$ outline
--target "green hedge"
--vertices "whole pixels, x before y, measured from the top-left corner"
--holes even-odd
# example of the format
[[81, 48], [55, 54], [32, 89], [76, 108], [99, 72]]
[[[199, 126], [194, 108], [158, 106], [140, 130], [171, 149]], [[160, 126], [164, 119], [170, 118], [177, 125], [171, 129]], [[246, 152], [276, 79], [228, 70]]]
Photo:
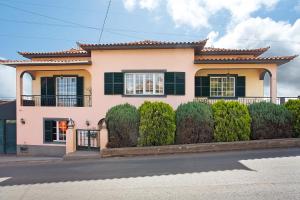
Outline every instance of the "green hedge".
[[118, 105], [111, 108], [106, 114], [106, 121], [108, 130], [109, 138], [108, 147], [111, 148], [127, 147], [136, 146], [137, 144], [138, 131], [139, 121], [139, 113], [137, 109], [133, 106], [129, 104], [121, 104], [123, 105]]
[[152, 102], [146, 101], [139, 107], [140, 119], [140, 123], [139, 130], [140, 136], [138, 142], [140, 146], [149, 146], [168, 145], [174, 143], [175, 132], [176, 128], [175, 121], [175, 113], [170, 105], [162, 102]]
[[214, 137], [215, 141], [220, 142], [241, 141], [250, 139], [250, 129], [251, 119], [246, 105], [241, 104], [238, 102], [231, 101], [227, 102], [223, 101], [219, 101], [212, 105], [214, 120]]
[[252, 119], [251, 130], [252, 130], [251, 139], [267, 139], [284, 138], [292, 136], [292, 116], [288, 109], [281, 105], [276, 105], [272, 103], [262, 102], [258, 103], [254, 103], [249, 106], [249, 111]]
[[202, 143], [207, 142], [213, 142], [213, 130], [214, 126], [212, 111], [211, 107], [207, 104], [196, 102], [190, 102], [185, 104], [181, 104], [177, 109], [176, 114], [176, 128], [177, 126], [176, 135], [176, 143], [179, 144]]
[[293, 127], [294, 133], [295, 135], [293, 136], [298, 137], [300, 136], [300, 99], [296, 100], [289, 100], [285, 105], [286, 108], [292, 113], [293, 121]]

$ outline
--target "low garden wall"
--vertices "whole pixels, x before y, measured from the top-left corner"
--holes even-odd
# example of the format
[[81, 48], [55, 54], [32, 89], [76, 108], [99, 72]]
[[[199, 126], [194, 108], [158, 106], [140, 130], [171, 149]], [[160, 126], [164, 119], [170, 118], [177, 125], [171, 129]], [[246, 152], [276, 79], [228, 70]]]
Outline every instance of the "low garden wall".
[[191, 153], [216, 152], [223, 151], [246, 150], [264, 149], [277, 148], [283, 148], [300, 147], [300, 138], [287, 138], [285, 139], [273, 139], [257, 140], [245, 141], [227, 142], [205, 143], [192, 144], [174, 145], [159, 146], [139, 147], [112, 148], [104, 149], [100, 151], [101, 157], [124, 157], [135, 156], [158, 155], [168, 154]]

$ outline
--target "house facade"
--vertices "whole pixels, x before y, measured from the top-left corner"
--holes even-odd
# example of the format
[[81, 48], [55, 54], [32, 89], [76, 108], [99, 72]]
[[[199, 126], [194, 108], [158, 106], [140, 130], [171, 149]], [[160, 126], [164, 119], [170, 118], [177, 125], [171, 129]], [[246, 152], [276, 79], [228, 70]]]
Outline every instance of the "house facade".
[[[247, 103], [262, 100], [277, 101], [277, 68], [293, 59], [297, 56], [261, 57], [269, 48], [251, 49], [233, 49], [205, 48], [206, 40], [195, 42], [162, 42], [145, 40], [140, 42], [105, 44], [79, 44], [79, 48], [65, 51], [51, 52], [18, 52], [28, 60], [15, 61], [8, 60], [1, 63], [16, 68], [17, 88], [16, 94], [17, 116], [17, 153], [25, 152], [31, 155], [62, 155], [66, 153], [66, 142], [68, 135], [68, 123], [74, 123], [74, 139], [70, 141], [78, 148], [86, 146], [99, 148], [98, 139], [99, 121], [103, 120], [108, 109], [118, 104], [127, 103], [139, 106], [146, 100], [153, 101], [162, 101], [171, 104], [175, 108], [182, 103], [195, 100], [206, 102], [222, 99], [236, 100]], [[32, 95], [23, 95], [23, 74], [29, 74], [32, 79]], [[270, 97], [264, 97], [264, 86], [263, 81], [266, 73], [270, 74]], [[88, 143], [86, 137], [88, 132]]]

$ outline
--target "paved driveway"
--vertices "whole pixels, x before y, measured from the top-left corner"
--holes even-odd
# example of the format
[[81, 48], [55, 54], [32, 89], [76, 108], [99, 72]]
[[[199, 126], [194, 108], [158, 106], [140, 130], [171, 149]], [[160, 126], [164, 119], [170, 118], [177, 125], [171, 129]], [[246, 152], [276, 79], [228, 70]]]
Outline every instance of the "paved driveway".
[[14, 165], [10, 163], [0, 166], [0, 199], [100, 199], [226, 199], [300, 199], [300, 148], [293, 149], [283, 149], [252, 151], [179, 155], [130, 158], [113, 158], [101, 160], [79, 161], [59, 161], [48, 163], [27, 163]]

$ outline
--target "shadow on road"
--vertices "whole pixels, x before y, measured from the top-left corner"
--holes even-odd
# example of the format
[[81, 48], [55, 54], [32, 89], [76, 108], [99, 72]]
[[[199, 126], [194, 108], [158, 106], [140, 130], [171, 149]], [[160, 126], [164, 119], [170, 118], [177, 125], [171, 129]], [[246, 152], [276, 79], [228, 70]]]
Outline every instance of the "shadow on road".
[[75, 161], [63, 161], [52, 163], [28, 164], [12, 166], [0, 166], [0, 177], [10, 177], [10, 178], [0, 183], [0, 186], [27, 184], [50, 183], [57, 182], [91, 180], [137, 177], [152, 176], [191, 173], [197, 173], [213, 171], [238, 170], [251, 170], [238, 161], [242, 160], [296, 156], [300, 156], [300, 148], [293, 148], [291, 149], [284, 149], [262, 150], [251, 151], [229, 152], [214, 153], [188, 154], [144, 157], [126, 158], [114, 158], [93, 160]]

